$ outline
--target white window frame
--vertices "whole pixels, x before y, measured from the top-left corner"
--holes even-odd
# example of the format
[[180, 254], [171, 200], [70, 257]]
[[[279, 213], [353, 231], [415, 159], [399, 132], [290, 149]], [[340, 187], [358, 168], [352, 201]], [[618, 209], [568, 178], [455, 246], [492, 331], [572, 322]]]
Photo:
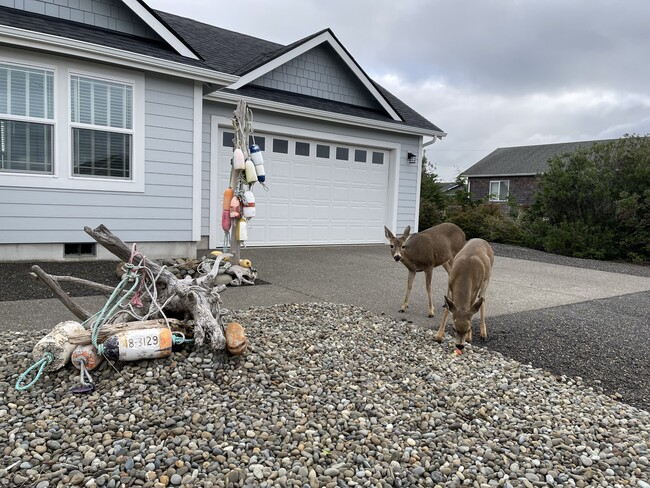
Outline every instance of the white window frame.
[[[509, 180], [491, 180], [489, 184], [489, 201], [494, 202], [506, 202], [509, 195]], [[507, 193], [504, 198], [500, 193], [501, 183], [507, 183]], [[498, 184], [499, 192], [495, 193], [492, 192], [492, 184]]]
[[[0, 186], [52, 189], [108, 191], [123, 192], [145, 192], [145, 74], [116, 67], [106, 67], [82, 61], [76, 61], [60, 57], [40, 55], [36, 53], [18, 53], [14, 56], [3, 52], [0, 61], [7, 64], [15, 64], [54, 71], [54, 153], [52, 174], [18, 173], [1, 172], [0, 177]], [[131, 179], [120, 179], [79, 175], [73, 175], [72, 158], [71, 81], [72, 74], [86, 77], [133, 85]]]
[[19, 69], [22, 68], [27, 69], [42, 70], [45, 72], [52, 73], [54, 89], [53, 90], [53, 118], [41, 117], [35, 117], [28, 115], [23, 116], [7, 114], [0, 114], [0, 118], [5, 120], [17, 122], [32, 123], [43, 125], [48, 125], [52, 127], [51, 155], [52, 163], [52, 171], [32, 172], [26, 172], [6, 170], [0, 171], [0, 175], [4, 180], [6, 176], [17, 175], [38, 175], [51, 176], [54, 170], [55, 152], [56, 109], [56, 95], [55, 91], [56, 79], [55, 67], [42, 65], [37, 66], [18, 61], [0, 58], [0, 63], [8, 65]]

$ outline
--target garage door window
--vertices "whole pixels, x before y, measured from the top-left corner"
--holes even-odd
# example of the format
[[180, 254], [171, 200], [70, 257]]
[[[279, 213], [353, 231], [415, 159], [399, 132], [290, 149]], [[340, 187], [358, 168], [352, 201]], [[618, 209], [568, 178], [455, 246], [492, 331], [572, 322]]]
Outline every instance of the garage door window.
[[345, 161], [349, 160], [349, 148], [337, 147], [336, 150], [336, 159], [339, 160], [345, 160]]
[[328, 159], [330, 158], [330, 146], [326, 145], [317, 144], [316, 149], [316, 157]]
[[[234, 148], [234, 133], [226, 131], [224, 131], [222, 137], [222, 141], [223, 147], [229, 147]], [[252, 136], [252, 134], [249, 138], [249, 145], [257, 144], [263, 152], [265, 149], [265, 137], [257, 136]]]
[[355, 152], [355, 162], [361, 162], [365, 163], [367, 160], [367, 152], [366, 150], [362, 150], [356, 149]]
[[295, 145], [295, 154], [301, 156], [309, 156], [310, 154], [310, 145], [309, 143], [301, 142], [296, 142]]
[[274, 137], [273, 142], [273, 152], [277, 153], [288, 154], [288, 140], [282, 139], [275, 139]]
[[384, 164], [384, 153], [378, 152], [373, 152], [372, 155], [372, 163], [375, 164]]

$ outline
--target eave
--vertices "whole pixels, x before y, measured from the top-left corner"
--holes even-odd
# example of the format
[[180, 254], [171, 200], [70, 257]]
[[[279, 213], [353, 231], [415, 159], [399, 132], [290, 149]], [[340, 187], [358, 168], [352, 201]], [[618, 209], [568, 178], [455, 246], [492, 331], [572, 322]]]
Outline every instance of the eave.
[[443, 137], [447, 135], [443, 132], [409, 126], [404, 124], [395, 123], [380, 121], [303, 107], [295, 105], [277, 102], [250, 97], [243, 96], [239, 94], [219, 91], [204, 96], [204, 100], [229, 103], [236, 103], [241, 99], [245, 100], [251, 108], [281, 113], [301, 117], [306, 117], [322, 121], [339, 123], [388, 131], [393, 132], [399, 132], [413, 135], [422, 136]]
[[230, 84], [238, 80], [237, 76], [217, 72], [211, 69], [198, 67], [96, 44], [8, 26], [0, 24], [0, 43], [12, 47], [32, 49], [53, 54], [65, 55], [137, 69], [152, 71], [182, 78], [217, 84], [222, 86]]

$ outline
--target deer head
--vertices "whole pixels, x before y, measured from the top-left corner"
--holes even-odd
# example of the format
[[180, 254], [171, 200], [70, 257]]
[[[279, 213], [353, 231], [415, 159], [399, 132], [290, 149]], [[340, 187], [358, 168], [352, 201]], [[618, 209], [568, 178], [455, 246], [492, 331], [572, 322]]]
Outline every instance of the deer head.
[[386, 226], [384, 226], [386, 238], [390, 240], [390, 245], [391, 253], [395, 261], [399, 262], [403, 257], [404, 249], [405, 251], [404, 245], [406, 241], [410, 234], [410, 226], [406, 227], [403, 233], [400, 237], [396, 237]]
[[471, 330], [471, 324], [472, 318], [479, 310], [484, 300], [482, 297], [478, 298], [469, 309], [457, 308], [453, 302], [445, 295], [446, 306], [452, 316], [456, 347], [461, 351], [465, 346], [466, 337]]

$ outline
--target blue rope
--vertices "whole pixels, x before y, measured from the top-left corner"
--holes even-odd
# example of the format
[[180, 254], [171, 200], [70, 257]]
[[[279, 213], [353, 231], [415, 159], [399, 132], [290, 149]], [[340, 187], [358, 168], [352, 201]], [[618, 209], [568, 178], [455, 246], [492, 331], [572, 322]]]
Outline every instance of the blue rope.
[[[105, 304], [97, 315], [97, 319], [93, 323], [91, 329], [91, 341], [93, 345], [97, 350], [98, 354], [103, 354], [103, 344], [98, 343], [99, 329], [113, 316], [115, 312], [128, 297], [129, 299], [131, 295], [138, 287], [140, 282], [140, 278], [138, 274], [132, 272], [133, 265], [126, 264], [127, 272], [123, 275], [121, 280]], [[118, 297], [126, 288], [129, 281], [133, 280], [134, 284], [123, 296]]]
[[186, 343], [193, 343], [195, 339], [186, 339], [184, 335], [180, 332], [173, 332], [172, 335], [172, 344], [175, 345]]
[[[40, 378], [44, 371], [45, 367], [50, 364], [54, 360], [54, 356], [49, 352], [45, 352], [39, 361], [38, 361], [30, 367], [23, 373], [19, 377], [16, 383], [15, 388], [19, 391], [23, 391], [29, 388], [35, 384]], [[38, 371], [34, 378], [29, 384], [25, 385], [21, 385], [21, 384], [31, 372], [31, 371], [38, 367]]]

